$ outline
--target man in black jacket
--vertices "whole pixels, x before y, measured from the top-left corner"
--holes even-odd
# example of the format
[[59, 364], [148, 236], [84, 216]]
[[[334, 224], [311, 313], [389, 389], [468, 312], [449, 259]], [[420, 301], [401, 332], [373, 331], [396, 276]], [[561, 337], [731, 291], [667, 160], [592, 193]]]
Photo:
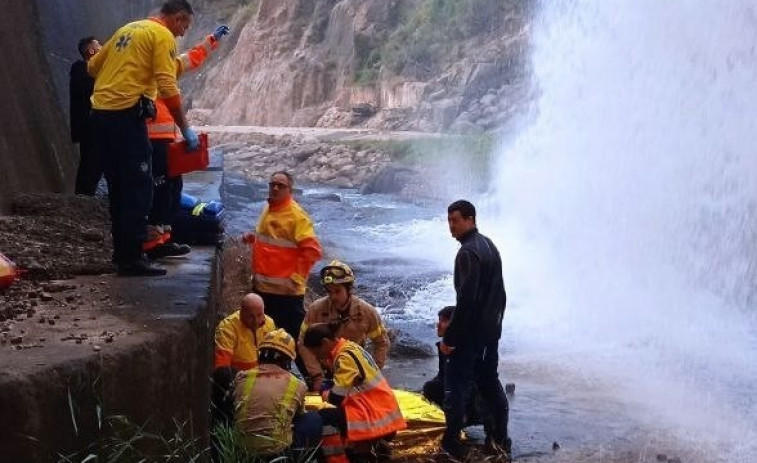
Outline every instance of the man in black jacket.
[[89, 121], [89, 117], [91, 110], [91, 98], [94, 87], [94, 78], [87, 73], [87, 61], [99, 51], [101, 47], [96, 38], [91, 36], [80, 40], [76, 49], [83, 58], [73, 63], [70, 70], [69, 93], [71, 138], [73, 143], [78, 143], [80, 156], [75, 185], [75, 193], [92, 196], [94, 195], [103, 172], [99, 159], [93, 148], [93, 141]]
[[447, 426], [442, 442], [442, 449], [453, 457], [460, 458], [466, 452], [460, 442], [460, 432], [464, 426], [466, 406], [469, 402], [474, 386], [478, 388], [487, 410], [492, 411], [493, 429], [487, 435], [487, 447], [498, 452], [510, 453], [510, 440], [507, 432], [508, 402], [497, 372], [498, 362], [498, 347], [506, 301], [501, 259], [498, 251], [490, 239], [479, 233], [476, 227], [476, 209], [469, 201], [459, 200], [448, 206], [448, 222], [451, 233], [462, 245], [456, 256], [454, 275], [457, 302], [452, 319], [439, 346], [440, 351], [447, 356], [444, 395], [444, 408]]

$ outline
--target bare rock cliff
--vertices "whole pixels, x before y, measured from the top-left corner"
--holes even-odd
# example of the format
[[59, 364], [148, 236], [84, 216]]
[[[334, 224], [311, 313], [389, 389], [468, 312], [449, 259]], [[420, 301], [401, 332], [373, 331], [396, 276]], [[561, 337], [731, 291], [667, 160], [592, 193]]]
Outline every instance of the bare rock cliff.
[[[257, 10], [236, 27], [240, 30], [227, 55], [205, 72], [203, 85], [191, 90], [193, 112], [205, 123], [227, 125], [307, 126], [336, 127], [359, 126], [430, 131], [480, 132], [503, 126], [529, 94], [527, 51], [529, 34], [524, 15], [528, 1], [462, 0], [479, 18], [469, 14], [464, 20], [458, 16], [463, 9], [459, 7], [445, 19], [447, 26], [454, 25], [459, 33], [454, 39], [433, 31], [435, 18], [422, 16], [447, 1], [436, 0], [260, 0]], [[426, 21], [423, 33], [414, 34], [413, 21]], [[486, 21], [485, 28], [475, 24], [458, 24], [462, 21]], [[392, 40], [395, 48], [385, 45]]]

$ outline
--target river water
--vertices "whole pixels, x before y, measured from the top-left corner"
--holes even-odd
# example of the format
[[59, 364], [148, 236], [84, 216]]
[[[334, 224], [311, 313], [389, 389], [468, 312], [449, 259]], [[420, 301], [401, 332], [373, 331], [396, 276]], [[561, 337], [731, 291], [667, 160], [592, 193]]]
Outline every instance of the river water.
[[[479, 228], [494, 239], [503, 256], [508, 305], [501, 348], [503, 381], [517, 383], [510, 419], [516, 455], [540, 455], [557, 460], [563, 455], [579, 455], [578, 461], [657, 461], [658, 454], [676, 455], [686, 462], [757, 462], [757, 165], [752, 139], [757, 130], [757, 8], [752, 1], [640, 0], [592, 1], [576, 0], [546, 3], [533, 23], [534, 84], [538, 95], [524, 121], [524, 130], [500, 148], [485, 192], [469, 195], [479, 208]], [[457, 246], [445, 227], [446, 204], [457, 197], [440, 200], [412, 200], [340, 190], [305, 188], [299, 200], [311, 214], [330, 258], [344, 259], [355, 267], [360, 283], [357, 290], [380, 308], [390, 325], [402, 328], [424, 342], [432, 343], [436, 310], [455, 301], [450, 274]], [[227, 175], [226, 198], [235, 204], [229, 227], [234, 232], [249, 228], [262, 204], [264, 189]], [[394, 383], [417, 388], [434, 368], [434, 359], [402, 361], [388, 371]], [[551, 442], [559, 442], [562, 449], [551, 457]]]

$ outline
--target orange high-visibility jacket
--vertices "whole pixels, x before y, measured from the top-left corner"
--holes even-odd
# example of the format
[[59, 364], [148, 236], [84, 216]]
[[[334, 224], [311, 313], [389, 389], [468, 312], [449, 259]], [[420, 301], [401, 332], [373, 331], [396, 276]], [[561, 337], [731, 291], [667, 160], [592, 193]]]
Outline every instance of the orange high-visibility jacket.
[[407, 427], [397, 400], [388, 383], [371, 357], [364, 349], [354, 342], [339, 338], [338, 342], [330, 355], [333, 360], [334, 384], [331, 393], [345, 397], [341, 404], [345, 411], [347, 423], [347, 440], [352, 442], [377, 439], [403, 429]]
[[291, 198], [279, 204], [269, 204], [264, 207], [256, 228], [255, 239], [252, 248], [252, 270], [255, 291], [273, 294], [299, 296], [305, 294], [307, 277], [313, 265], [320, 259], [322, 252], [320, 244], [315, 234], [311, 219], [298, 203]]
[[[155, 103], [157, 111], [156, 117], [147, 123], [149, 138], [152, 139], [167, 140], [172, 142], [176, 140], [178, 127], [175, 123], [165, 102], [162, 98], [157, 98]], [[186, 52], [180, 55], [176, 59], [176, 73], [178, 79], [184, 72], [198, 69], [212, 52], [218, 47], [219, 43], [212, 35], [208, 35], [205, 40]]]

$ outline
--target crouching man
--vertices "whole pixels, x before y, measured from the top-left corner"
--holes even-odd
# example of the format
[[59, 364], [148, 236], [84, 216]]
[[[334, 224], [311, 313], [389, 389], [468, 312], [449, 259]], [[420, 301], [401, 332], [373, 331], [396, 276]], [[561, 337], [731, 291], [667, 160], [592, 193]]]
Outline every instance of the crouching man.
[[259, 347], [259, 365], [255, 368], [240, 372], [236, 376], [233, 384], [234, 412], [234, 427], [242, 436], [242, 443], [249, 452], [257, 456], [273, 456], [283, 453], [291, 447], [298, 448], [315, 447], [321, 439], [322, 422], [318, 413], [304, 413], [304, 400], [307, 389], [306, 384], [291, 373], [291, 364], [296, 356], [295, 352], [296, 346], [294, 339], [283, 329], [277, 329], [265, 335]]
[[324, 392], [325, 399], [336, 407], [323, 409], [318, 412], [322, 419], [324, 428], [322, 448], [328, 462], [346, 462], [343, 448], [349, 446], [355, 449], [366, 449], [374, 452], [379, 448], [381, 439], [391, 439], [397, 431], [407, 428], [397, 401], [389, 385], [371, 356], [356, 343], [337, 336], [333, 327], [324, 323], [317, 323], [308, 327], [303, 338], [303, 345], [308, 348], [333, 371], [334, 385], [330, 391]]

